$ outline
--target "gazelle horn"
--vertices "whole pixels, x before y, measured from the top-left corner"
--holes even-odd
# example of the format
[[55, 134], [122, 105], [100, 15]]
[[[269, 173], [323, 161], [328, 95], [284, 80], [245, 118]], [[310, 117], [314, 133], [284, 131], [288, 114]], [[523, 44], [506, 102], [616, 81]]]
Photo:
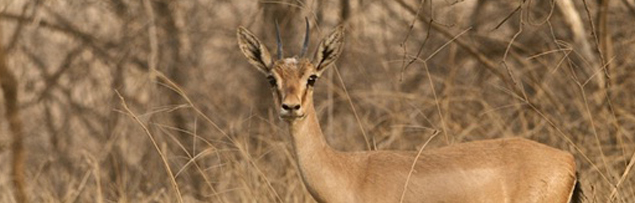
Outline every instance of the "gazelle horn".
[[299, 55], [301, 57], [303, 57], [306, 52], [307, 48], [308, 48], [310, 29], [309, 22], [307, 17], [305, 17], [306, 28], [305, 32], [305, 36], [303, 44], [303, 46]]
[[276, 19], [275, 24], [276, 30], [277, 48], [277, 52], [278, 58], [279, 60], [283, 58], [283, 48], [280, 34], [279, 29], [278, 21]]

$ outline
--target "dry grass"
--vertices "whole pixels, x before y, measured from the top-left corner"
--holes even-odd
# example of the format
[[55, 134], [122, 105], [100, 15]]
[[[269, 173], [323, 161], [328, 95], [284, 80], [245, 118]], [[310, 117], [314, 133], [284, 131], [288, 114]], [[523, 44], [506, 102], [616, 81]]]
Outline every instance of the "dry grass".
[[[287, 56], [300, 51], [304, 16], [308, 16], [313, 26], [310, 50], [314, 48], [321, 36], [342, 22], [347, 28], [345, 54], [316, 86], [316, 107], [328, 142], [338, 150], [418, 150], [430, 138], [427, 149], [476, 140], [517, 136], [528, 138], [574, 153], [588, 202], [625, 202], [632, 202], [635, 197], [635, 177], [632, 170], [635, 159], [635, 48], [635, 6], [625, 1], [611, 1], [603, 13], [595, 1], [573, 1], [583, 25], [583, 39], [591, 48], [585, 49], [554, 2], [517, 1], [490, 3], [477, 7], [476, 1], [423, 1], [407, 0], [366, 2], [362, 1], [262, 1], [258, 2], [210, 1], [117, 0], [103, 1], [17, 1], [0, 1], [0, 20], [8, 67], [16, 75], [24, 130], [26, 194], [31, 202], [312, 202], [297, 172], [286, 126], [277, 118], [265, 78], [247, 63], [237, 48], [235, 30], [240, 24], [255, 32], [270, 49], [274, 48], [273, 23], [276, 18], [280, 22]], [[0, 166], [0, 202], [15, 202], [10, 164]], [[11, 135], [5, 118], [0, 118], [0, 162], [9, 163]]]

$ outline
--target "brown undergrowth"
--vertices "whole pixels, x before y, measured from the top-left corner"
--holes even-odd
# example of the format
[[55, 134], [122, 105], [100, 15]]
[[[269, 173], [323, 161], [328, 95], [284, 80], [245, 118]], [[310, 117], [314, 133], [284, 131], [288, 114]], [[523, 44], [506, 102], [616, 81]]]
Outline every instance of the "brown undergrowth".
[[[24, 176], [24, 194], [34, 202], [313, 202], [300, 179], [285, 124], [277, 117], [266, 79], [246, 62], [238, 49], [235, 33], [238, 26], [250, 28], [270, 49], [275, 47], [274, 22], [279, 21], [286, 56], [300, 53], [305, 16], [312, 24], [310, 52], [325, 33], [341, 23], [347, 28], [343, 57], [316, 84], [316, 110], [328, 142], [337, 149], [346, 151], [371, 150], [418, 150], [429, 140], [426, 150], [468, 141], [507, 137], [524, 137], [574, 153], [587, 202], [632, 202], [635, 197], [635, 177], [632, 172], [635, 156], [635, 51], [635, 27], [632, 22], [635, 6], [627, 1], [612, 1], [606, 5], [588, 1], [544, 1], [485, 2], [469, 1], [259, 1], [239, 3], [232, 1], [107, 0], [103, 1], [22, 1], [0, 2], [0, 26], [3, 31], [2, 44], [6, 51], [6, 67], [15, 75], [17, 92], [15, 107], [11, 107], [11, 95], [2, 97], [2, 113], [10, 114], [19, 110], [23, 123], [24, 164], [2, 164], [0, 168], [0, 202], [20, 202], [20, 185], [13, 182], [15, 175]], [[13, 119], [2, 117], [0, 124], [0, 162], [10, 163], [14, 154], [9, 146], [14, 141]]]

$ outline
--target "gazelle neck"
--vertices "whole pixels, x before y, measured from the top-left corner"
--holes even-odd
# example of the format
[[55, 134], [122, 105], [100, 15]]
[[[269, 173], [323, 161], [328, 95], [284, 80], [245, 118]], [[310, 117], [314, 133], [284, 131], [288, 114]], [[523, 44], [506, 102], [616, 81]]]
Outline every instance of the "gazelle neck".
[[293, 141], [293, 145], [296, 155], [296, 161], [305, 184], [305, 185], [314, 198], [320, 202], [326, 201], [325, 197], [332, 197], [334, 190], [341, 190], [347, 188], [348, 182], [350, 182], [347, 178], [349, 177], [342, 163], [346, 163], [346, 158], [343, 154], [332, 149], [328, 144], [320, 128], [319, 122], [312, 101], [306, 107], [306, 116], [305, 118], [289, 122], [289, 128]]
[[310, 157], [321, 154], [325, 152], [331, 152], [333, 151], [326, 141], [321, 129], [314, 106], [311, 101], [305, 108], [305, 117], [301, 119], [294, 120], [289, 122], [289, 128], [293, 141], [293, 145], [294, 149], [299, 157]]

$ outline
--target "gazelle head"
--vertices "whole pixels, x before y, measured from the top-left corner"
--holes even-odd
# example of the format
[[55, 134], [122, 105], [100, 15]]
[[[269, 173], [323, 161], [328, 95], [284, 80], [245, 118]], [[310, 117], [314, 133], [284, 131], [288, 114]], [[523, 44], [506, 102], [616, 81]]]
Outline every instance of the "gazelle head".
[[283, 57], [282, 44], [277, 23], [276, 24], [276, 29], [278, 49], [277, 58], [273, 59], [265, 45], [260, 42], [252, 33], [243, 27], [239, 27], [237, 33], [239, 47], [250, 63], [266, 76], [271, 87], [276, 105], [280, 109], [279, 113], [281, 118], [290, 122], [295, 120], [302, 119], [306, 116], [306, 108], [313, 103], [313, 88], [317, 80], [328, 67], [340, 56], [343, 45], [343, 27], [339, 26], [331, 33], [321, 41], [313, 60], [308, 60], [304, 55], [308, 46], [309, 36], [309, 25], [307, 19], [306, 24], [306, 32], [302, 50], [298, 56], [286, 58]]

